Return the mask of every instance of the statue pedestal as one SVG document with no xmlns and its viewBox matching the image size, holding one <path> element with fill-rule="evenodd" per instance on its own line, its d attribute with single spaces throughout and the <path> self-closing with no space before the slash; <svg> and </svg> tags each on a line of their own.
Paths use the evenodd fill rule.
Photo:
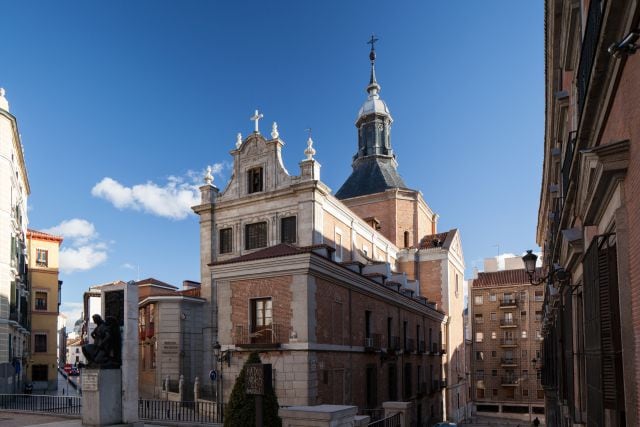
<svg viewBox="0 0 640 427">
<path fill-rule="evenodd" d="M 83 426 L 106 426 L 122 423 L 122 382 L 121 369 L 100 369 L 86 368 L 82 370 L 82 422 Z"/>
</svg>

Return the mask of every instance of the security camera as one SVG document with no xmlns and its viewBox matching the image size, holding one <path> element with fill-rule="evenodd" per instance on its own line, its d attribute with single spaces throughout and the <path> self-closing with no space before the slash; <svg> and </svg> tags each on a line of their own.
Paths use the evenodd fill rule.
<svg viewBox="0 0 640 427">
<path fill-rule="evenodd" d="M 613 57 L 618 58 L 624 55 L 628 55 L 633 54 L 637 51 L 638 47 L 636 41 L 640 38 L 640 34 L 637 30 L 629 33 L 622 41 L 614 43 L 608 47 L 608 51 Z"/>
</svg>

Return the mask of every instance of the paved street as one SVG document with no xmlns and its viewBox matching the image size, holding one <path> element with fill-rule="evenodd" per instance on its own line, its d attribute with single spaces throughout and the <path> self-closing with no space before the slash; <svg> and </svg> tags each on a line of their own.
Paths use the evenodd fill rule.
<svg viewBox="0 0 640 427">
<path fill-rule="evenodd" d="M 0 412 L 0 425 L 3 427 L 18 427 L 38 425 L 55 422 L 63 423 L 62 424 L 75 422 L 75 420 L 66 418 L 46 415 L 27 413 Z"/>
<path fill-rule="evenodd" d="M 64 395 L 79 396 L 78 390 L 71 384 L 67 380 L 59 371 L 58 374 L 58 386 L 57 395 Z M 79 383 L 81 377 L 77 376 L 78 377 L 70 377 L 71 381 Z"/>
</svg>

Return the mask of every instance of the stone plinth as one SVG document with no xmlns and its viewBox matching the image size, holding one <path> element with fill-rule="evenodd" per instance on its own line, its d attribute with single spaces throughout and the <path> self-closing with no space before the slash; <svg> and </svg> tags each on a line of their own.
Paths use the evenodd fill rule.
<svg viewBox="0 0 640 427">
<path fill-rule="evenodd" d="M 412 425 L 411 418 L 412 406 L 413 406 L 412 402 L 397 402 L 391 401 L 389 402 L 383 402 L 384 413 L 384 417 L 386 418 L 397 413 L 401 413 L 401 427 L 409 427 Z"/>
<path fill-rule="evenodd" d="M 121 369 L 97 369 L 85 368 L 82 372 L 82 424 L 85 426 L 105 426 L 122 423 L 122 394 Z"/>
<path fill-rule="evenodd" d="M 329 405 L 318 405 L 316 406 L 295 406 L 284 408 L 280 408 L 279 415 L 282 419 L 282 427 L 353 427 L 357 410 L 357 406 Z"/>
</svg>

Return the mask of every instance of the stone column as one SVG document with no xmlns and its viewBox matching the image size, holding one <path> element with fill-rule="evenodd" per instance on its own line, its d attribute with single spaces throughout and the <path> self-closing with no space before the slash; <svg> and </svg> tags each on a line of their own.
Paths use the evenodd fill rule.
<svg viewBox="0 0 640 427">
<path fill-rule="evenodd" d="M 138 325 L 138 289 L 137 285 L 134 281 L 130 281 L 125 285 L 124 300 L 124 331 L 122 351 L 122 422 L 131 424 L 138 422 L 138 402 L 139 398 L 138 385 L 139 364 Z"/>
<path fill-rule="evenodd" d="M 282 427 L 354 427 L 356 420 L 357 406 L 331 405 L 318 405 L 316 406 L 294 406 L 279 409 L 279 415 L 282 420 Z M 358 425 L 367 425 L 362 423 L 366 420 L 358 416 Z"/>
</svg>

